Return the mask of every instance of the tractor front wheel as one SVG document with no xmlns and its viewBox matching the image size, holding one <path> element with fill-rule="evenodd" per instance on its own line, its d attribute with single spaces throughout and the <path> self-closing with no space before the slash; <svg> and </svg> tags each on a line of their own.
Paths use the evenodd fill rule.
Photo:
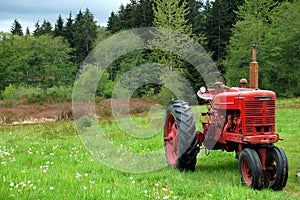
<svg viewBox="0 0 300 200">
<path fill-rule="evenodd" d="M 239 156 L 238 166 L 241 177 L 241 179 L 242 183 L 254 189 L 258 189 L 259 190 L 263 188 L 264 184 L 264 176 L 260 159 L 258 155 L 255 150 L 247 148 L 243 150 L 242 151 Z"/>
<path fill-rule="evenodd" d="M 288 177 L 288 161 L 286 155 L 282 149 L 274 146 L 274 147 L 267 150 L 266 161 L 266 181 L 269 185 L 270 188 L 274 190 L 279 190 L 283 189 L 286 185 L 286 184 Z"/>
<path fill-rule="evenodd" d="M 196 157 L 199 150 L 198 143 L 196 136 L 196 129 L 195 122 L 193 119 L 193 114 L 190 107 L 188 103 L 180 100 L 177 100 L 170 103 L 167 108 L 166 111 L 164 130 L 164 143 L 166 158 L 168 165 L 172 168 L 176 168 L 182 171 L 194 171 L 196 163 Z"/>
</svg>

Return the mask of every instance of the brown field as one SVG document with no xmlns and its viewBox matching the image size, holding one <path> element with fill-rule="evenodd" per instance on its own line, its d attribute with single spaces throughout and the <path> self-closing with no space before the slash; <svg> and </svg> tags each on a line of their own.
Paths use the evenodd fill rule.
<svg viewBox="0 0 300 200">
<path fill-rule="evenodd" d="M 39 123 L 53 121 L 61 121 L 73 119 L 72 108 L 72 102 L 64 103 L 60 103 L 52 104 L 48 103 L 44 104 L 32 104 L 28 105 L 24 104 L 18 104 L 14 106 L 10 107 L 5 106 L 5 102 L 1 100 L 0 105 L 0 124 L 26 124 Z M 129 110 L 130 114 L 135 114 L 144 112 L 149 110 L 149 109 L 153 104 L 157 104 L 159 102 L 157 100 L 149 99 L 131 99 L 129 105 Z M 108 118 L 112 117 L 111 104 L 112 99 L 105 99 L 96 103 L 96 116 L 103 118 Z M 115 106 L 119 113 L 125 112 L 127 106 L 123 100 L 113 100 L 116 101 Z"/>
</svg>

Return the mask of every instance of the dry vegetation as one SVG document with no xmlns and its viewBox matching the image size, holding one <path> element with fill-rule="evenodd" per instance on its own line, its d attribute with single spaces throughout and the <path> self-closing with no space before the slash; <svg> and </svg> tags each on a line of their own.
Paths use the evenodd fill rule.
<svg viewBox="0 0 300 200">
<path fill-rule="evenodd" d="M 28 105 L 24 104 L 20 104 L 10 107 L 5 106 L 5 102 L 1 100 L 0 107 L 0 123 L 10 124 L 29 123 L 37 123 L 53 121 L 60 121 L 69 120 L 73 118 L 72 111 L 72 103 L 61 103 L 51 104 L 47 103 L 43 104 L 32 104 Z M 129 105 L 129 114 L 136 114 L 144 112 L 149 110 L 152 105 L 158 103 L 158 100 L 148 99 L 131 99 Z M 112 99 L 105 99 L 96 103 L 96 113 L 98 117 L 104 118 L 108 118 L 112 117 L 112 113 L 111 104 Z M 114 108 L 121 114 L 125 114 L 128 105 L 122 100 L 115 100 Z"/>
</svg>

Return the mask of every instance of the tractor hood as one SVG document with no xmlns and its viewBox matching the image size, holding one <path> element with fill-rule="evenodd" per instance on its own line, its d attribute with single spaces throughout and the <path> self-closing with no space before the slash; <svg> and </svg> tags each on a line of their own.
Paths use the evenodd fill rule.
<svg viewBox="0 0 300 200">
<path fill-rule="evenodd" d="M 276 100 L 276 95 L 273 91 L 256 89 L 244 88 L 230 88 L 228 91 L 215 95 L 213 99 L 214 105 L 216 109 L 238 109 L 239 107 L 240 100 L 251 101 L 259 101 L 272 100 Z"/>
</svg>

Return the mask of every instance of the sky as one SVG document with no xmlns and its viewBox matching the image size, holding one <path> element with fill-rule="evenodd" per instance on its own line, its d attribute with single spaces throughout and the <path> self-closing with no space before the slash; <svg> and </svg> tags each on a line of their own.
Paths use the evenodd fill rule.
<svg viewBox="0 0 300 200">
<path fill-rule="evenodd" d="M 80 8 L 83 12 L 87 7 L 93 13 L 98 25 L 105 26 L 112 11 L 118 11 L 121 4 L 125 5 L 131 1 L 129 0 L 0 0 L 0 31 L 6 32 L 10 32 L 13 23 L 16 18 L 20 24 L 21 24 L 24 33 L 28 26 L 31 33 L 35 28 L 34 26 L 37 21 L 39 21 L 40 26 L 44 20 L 48 20 L 52 24 L 53 28 L 60 13 L 65 22 L 68 17 L 70 12 L 71 12 L 74 19 Z"/>
</svg>

